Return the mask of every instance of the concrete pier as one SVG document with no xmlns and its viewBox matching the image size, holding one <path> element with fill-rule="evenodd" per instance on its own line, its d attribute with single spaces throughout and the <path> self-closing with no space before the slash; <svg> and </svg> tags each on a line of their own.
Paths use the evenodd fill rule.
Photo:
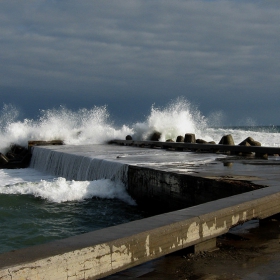
<svg viewBox="0 0 280 280">
<path fill-rule="evenodd" d="M 280 212 L 280 188 L 279 184 L 280 174 L 280 161 L 273 157 L 266 160 L 220 156 L 198 155 L 194 153 L 165 152 L 149 150 L 146 154 L 144 149 L 131 147 L 101 146 L 90 145 L 81 147 L 73 147 L 61 146 L 40 148 L 65 153 L 69 153 L 85 157 L 99 157 L 101 152 L 107 154 L 107 160 L 115 162 L 119 161 L 128 165 L 128 191 L 141 205 L 148 199 L 150 206 L 155 202 L 155 207 L 158 212 L 163 212 L 169 197 L 170 202 L 166 209 L 171 209 L 173 200 L 178 210 L 121 225 L 100 230 L 41 245 L 5 253 L 0 255 L 0 279 L 98 279 L 184 248 L 197 245 L 197 250 L 206 250 L 212 246 L 216 237 L 225 233 L 232 227 L 252 219 L 264 219 Z M 164 157 L 166 164 L 161 164 Z"/>
</svg>

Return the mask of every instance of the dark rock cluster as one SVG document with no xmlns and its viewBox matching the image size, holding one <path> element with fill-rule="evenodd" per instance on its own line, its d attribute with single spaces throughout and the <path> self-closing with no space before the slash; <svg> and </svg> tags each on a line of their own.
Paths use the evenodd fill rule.
<svg viewBox="0 0 280 280">
<path fill-rule="evenodd" d="M 5 154 L 0 153 L 0 168 L 5 169 L 10 169 L 23 168 L 28 167 L 31 158 L 31 154 L 28 149 L 19 145 L 13 144 L 12 146 L 11 144 L 9 151 Z"/>
<path fill-rule="evenodd" d="M 176 141 L 177 143 L 181 142 L 188 143 L 209 144 L 215 144 L 217 143 L 213 141 L 207 142 L 206 140 L 200 139 L 196 139 L 196 138 L 195 134 L 191 133 L 186 133 L 185 136 L 180 136 L 182 135 L 177 136 Z M 218 144 L 227 145 L 235 145 L 235 143 L 231 134 L 227 135 L 223 135 L 221 139 Z M 246 139 L 242 141 L 239 145 L 252 146 L 261 146 L 261 142 L 256 141 L 251 137 L 247 137 Z M 159 141 L 160 137 L 161 137 L 161 133 L 157 131 L 154 131 L 150 136 L 148 140 L 153 141 Z M 127 135 L 125 140 L 133 140 L 132 136 L 131 135 Z M 171 139 L 167 139 L 166 142 L 175 142 Z"/>
</svg>

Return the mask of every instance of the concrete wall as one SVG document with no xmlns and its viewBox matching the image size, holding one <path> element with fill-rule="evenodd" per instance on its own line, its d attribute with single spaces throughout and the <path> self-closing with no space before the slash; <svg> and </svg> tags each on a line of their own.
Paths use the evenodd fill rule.
<svg viewBox="0 0 280 280">
<path fill-rule="evenodd" d="M 194 173 L 189 175 L 152 169 L 138 166 L 129 166 L 128 173 L 128 192 L 136 201 L 139 206 L 153 213 L 162 213 L 181 209 L 197 205 L 211 201 L 258 189 L 263 188 L 263 185 L 257 185 L 247 181 L 235 181 L 228 179 L 208 179 Z"/>
</svg>

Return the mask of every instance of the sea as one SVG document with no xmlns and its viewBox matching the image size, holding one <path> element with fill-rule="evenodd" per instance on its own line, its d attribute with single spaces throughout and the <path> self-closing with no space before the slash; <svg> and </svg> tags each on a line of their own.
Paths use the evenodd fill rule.
<svg viewBox="0 0 280 280">
<path fill-rule="evenodd" d="M 99 177 L 98 179 L 90 181 L 86 180 L 82 177 L 77 180 L 54 176 L 42 171 L 32 157 L 30 167 L 23 169 L 0 169 L 0 253 L 64 238 L 146 217 L 150 215 L 139 208 L 133 199 L 126 191 L 125 184 L 119 180 Z M 262 126 L 256 124 L 251 120 L 247 120 L 236 126 L 222 126 L 223 115 L 219 112 L 213 114 L 207 118 L 196 108 L 185 99 L 172 102 L 162 109 L 152 106 L 148 116 L 143 116 L 143 120 L 130 124 L 116 124 L 110 118 L 109 109 L 105 106 L 95 106 L 90 109 L 80 109 L 75 111 L 62 107 L 55 109 L 40 111 L 40 116 L 36 119 L 19 119 L 19 112 L 11 105 L 4 105 L 0 113 L 0 152 L 5 154 L 13 143 L 27 147 L 28 140 L 63 140 L 65 145 L 99 145 L 113 139 L 125 139 L 126 135 L 131 135 L 134 140 L 147 140 L 155 130 L 161 133 L 161 142 L 170 139 L 176 140 L 177 136 L 187 133 L 194 133 L 197 138 L 218 143 L 224 135 L 231 134 L 236 144 L 240 143 L 249 136 L 258 141 L 264 146 L 280 147 L 280 126 L 276 125 Z"/>
</svg>

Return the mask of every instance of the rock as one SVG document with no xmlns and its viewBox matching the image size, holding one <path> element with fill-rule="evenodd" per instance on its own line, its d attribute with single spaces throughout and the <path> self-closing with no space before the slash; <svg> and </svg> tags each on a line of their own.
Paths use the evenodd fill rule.
<svg viewBox="0 0 280 280">
<path fill-rule="evenodd" d="M 219 144 L 226 145 L 235 145 L 234 141 L 231 134 L 227 135 L 226 135 L 222 137 L 219 143 Z"/>
<path fill-rule="evenodd" d="M 237 154 L 246 156 L 254 154 L 251 152 L 239 152 L 241 153 L 237 153 Z M 245 146 L 252 146 L 245 140 L 243 141 L 238 145 Z"/>
<path fill-rule="evenodd" d="M 185 135 L 184 142 L 187 143 L 196 143 L 196 141 L 195 134 L 188 133 L 186 134 Z"/>
<path fill-rule="evenodd" d="M 196 143 L 200 144 L 204 144 L 208 143 L 208 142 L 202 139 L 196 139 Z"/>
<path fill-rule="evenodd" d="M 175 142 L 171 139 L 167 139 L 166 142 Z"/>
<path fill-rule="evenodd" d="M 0 153 L 0 168 L 1 168 L 7 164 L 9 160 L 4 154 Z"/>
<path fill-rule="evenodd" d="M 131 135 L 127 135 L 126 138 L 126 140 L 132 140 L 132 136 Z"/>
<path fill-rule="evenodd" d="M 176 141 L 177 142 L 184 142 L 184 137 L 182 136 L 177 136 Z"/>
<path fill-rule="evenodd" d="M 249 137 L 247 138 L 240 143 L 239 145 L 246 145 L 246 143 L 250 145 L 248 146 L 261 146 L 261 143 L 257 141 L 256 141 L 251 137 Z"/>
<path fill-rule="evenodd" d="M 19 161 L 23 158 L 29 153 L 28 149 L 25 148 L 21 146 L 14 144 L 12 145 L 11 145 L 10 149 L 6 154 L 6 155 L 10 162 L 11 161 Z"/>
<path fill-rule="evenodd" d="M 17 145 L 11 145 L 10 150 L 5 154 L 7 155 L 0 154 L 0 168 L 5 168 L 9 169 L 22 168 L 28 167 L 30 162 L 31 156 L 31 152 L 30 154 L 29 150 L 24 147 Z"/>
<path fill-rule="evenodd" d="M 149 138 L 150 141 L 159 141 L 160 137 L 161 137 L 161 133 L 156 131 L 152 133 Z"/>
<path fill-rule="evenodd" d="M 248 142 L 244 140 L 245 141 L 243 141 L 238 145 L 245 146 L 251 146 Z"/>
</svg>

